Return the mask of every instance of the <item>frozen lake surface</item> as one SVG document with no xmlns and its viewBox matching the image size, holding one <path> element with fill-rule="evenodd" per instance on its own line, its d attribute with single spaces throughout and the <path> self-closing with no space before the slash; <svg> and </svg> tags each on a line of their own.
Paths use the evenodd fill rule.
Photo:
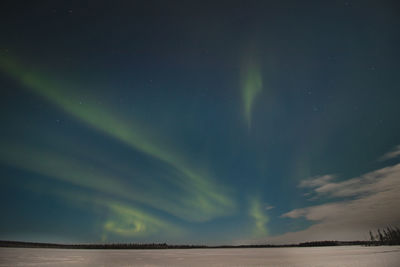
<svg viewBox="0 0 400 267">
<path fill-rule="evenodd" d="M 245 249 L 179 249 L 157 250 L 93 250 L 23 248 L 0 248 L 0 266 L 262 266 L 295 267 L 339 266 L 346 267 L 400 267 L 400 246 L 370 247 L 352 246 L 338 247 L 292 248 L 267 248 Z"/>
</svg>

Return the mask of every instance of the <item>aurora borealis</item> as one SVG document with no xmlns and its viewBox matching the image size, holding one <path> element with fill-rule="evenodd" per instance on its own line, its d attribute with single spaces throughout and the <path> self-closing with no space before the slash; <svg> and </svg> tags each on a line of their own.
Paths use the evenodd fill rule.
<svg viewBox="0 0 400 267">
<path fill-rule="evenodd" d="M 332 1 L 328 3 L 292 1 L 186 1 L 58 1 L 6 1 L 1 10 L 0 64 L 1 106 L 0 194 L 1 200 L 0 240 L 16 240 L 46 242 L 158 242 L 199 244 L 280 243 L 330 239 L 341 240 L 367 239 L 369 230 L 400 222 L 400 177 L 399 76 L 400 18 L 396 1 Z"/>
</svg>

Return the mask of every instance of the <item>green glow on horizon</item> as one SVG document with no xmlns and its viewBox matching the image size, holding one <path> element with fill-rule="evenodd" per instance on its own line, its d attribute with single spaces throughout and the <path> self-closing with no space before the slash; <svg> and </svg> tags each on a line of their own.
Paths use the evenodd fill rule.
<svg viewBox="0 0 400 267">
<path fill-rule="evenodd" d="M 269 219 L 267 215 L 265 213 L 265 209 L 263 209 L 262 205 L 259 199 L 257 198 L 252 198 L 250 201 L 250 206 L 249 213 L 250 217 L 254 220 L 255 225 L 254 230 L 254 235 L 259 236 L 265 236 L 269 233 L 268 232 L 266 224 L 268 223 Z"/>
<path fill-rule="evenodd" d="M 116 202 L 112 202 L 106 204 L 112 214 L 108 220 L 104 224 L 104 230 L 109 233 L 117 234 L 117 235 L 126 237 L 147 236 L 156 234 L 162 232 L 167 233 L 174 236 L 182 232 L 181 230 L 171 224 L 164 221 L 154 216 L 148 214 L 138 209 L 133 208 Z"/>
<path fill-rule="evenodd" d="M 64 84 L 62 85 L 45 78 L 36 71 L 29 71 L 15 60 L 8 58 L 2 58 L 0 62 L 0 68 L 6 73 L 10 75 L 31 91 L 41 96 L 58 107 L 94 128 L 122 142 L 132 148 L 148 155 L 159 161 L 168 165 L 174 175 L 170 175 L 169 182 L 179 187 L 185 192 L 186 199 L 170 205 L 165 205 L 164 209 L 177 216 L 188 221 L 206 221 L 216 217 L 230 214 L 236 209 L 235 203 L 225 188 L 215 183 L 214 179 L 203 170 L 193 168 L 177 153 L 172 149 L 158 140 L 149 137 L 150 135 L 141 125 L 132 118 L 124 119 L 119 115 L 111 112 L 111 108 L 106 109 L 90 103 L 81 104 L 77 95 Z M 92 186 L 99 187 L 97 177 L 89 178 L 85 177 L 80 183 L 88 187 Z M 105 184 L 110 184 L 109 188 L 119 188 L 114 192 L 126 192 L 125 188 L 109 179 L 104 181 Z M 46 166 L 40 168 L 41 173 L 47 172 Z M 79 179 L 71 180 L 70 175 L 67 179 L 75 184 Z M 50 174 L 60 178 L 63 174 L 54 173 Z M 28 164 L 27 168 L 36 169 L 26 161 L 24 164 Z M 95 188 L 99 190 L 110 190 L 106 188 Z M 145 202 L 149 204 L 149 200 Z"/>
<path fill-rule="evenodd" d="M 159 217 L 146 212 L 142 209 L 140 209 L 129 203 L 112 200 L 104 197 L 99 198 L 98 196 L 93 195 L 79 191 L 68 191 L 52 188 L 51 192 L 47 192 L 61 198 L 68 200 L 68 203 L 73 203 L 82 207 L 83 203 L 87 209 L 88 204 L 96 207 L 95 211 L 99 212 L 98 207 L 101 213 L 106 212 L 106 218 L 100 230 L 102 231 L 101 237 L 103 241 L 106 241 L 109 235 L 116 235 L 122 237 L 147 237 L 161 234 L 166 236 L 170 236 L 175 238 L 181 236 L 187 232 L 179 226 Z"/>
</svg>

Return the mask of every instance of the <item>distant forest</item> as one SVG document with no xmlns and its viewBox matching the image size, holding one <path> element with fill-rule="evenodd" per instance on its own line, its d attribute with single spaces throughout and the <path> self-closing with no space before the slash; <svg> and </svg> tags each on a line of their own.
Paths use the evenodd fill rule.
<svg viewBox="0 0 400 267">
<path fill-rule="evenodd" d="M 172 245 L 164 243 L 150 243 L 146 244 L 134 243 L 123 243 L 101 244 L 65 244 L 45 243 L 10 241 L 0 241 L 0 247 L 10 247 L 33 248 L 53 248 L 76 249 L 188 249 L 211 248 L 263 248 L 296 247 L 312 247 L 335 246 L 341 246 L 360 245 L 369 246 L 392 245 L 400 245 L 400 229 L 397 227 L 388 227 L 384 229 L 379 229 L 375 232 L 370 231 L 370 241 L 320 241 L 306 242 L 297 244 L 277 245 L 270 245 L 266 244 L 256 245 L 239 245 L 235 246 L 227 245 L 216 246 L 196 245 Z"/>
<path fill-rule="evenodd" d="M 34 248 L 53 248 L 76 249 L 183 249 L 216 248 L 262 248 L 285 247 L 306 247 L 329 246 L 361 245 L 370 245 L 371 241 L 322 241 L 308 242 L 296 244 L 278 245 L 261 244 L 259 245 L 239 245 L 235 246 L 231 245 L 211 246 L 203 245 L 172 245 L 165 243 L 148 243 L 144 244 L 136 243 L 121 243 L 99 244 L 67 244 L 45 243 L 28 242 L 10 241 L 0 241 L 0 247 L 11 247 Z"/>
</svg>

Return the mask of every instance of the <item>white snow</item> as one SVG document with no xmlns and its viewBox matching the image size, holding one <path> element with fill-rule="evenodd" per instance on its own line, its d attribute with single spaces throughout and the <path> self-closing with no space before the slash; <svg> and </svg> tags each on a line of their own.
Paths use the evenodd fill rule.
<svg viewBox="0 0 400 267">
<path fill-rule="evenodd" d="M 0 266 L 260 266 L 283 267 L 316 267 L 320 266 L 363 267 L 400 267 L 400 246 L 363 247 L 359 246 L 344 246 L 342 247 L 285 248 L 228 249 L 182 249 L 160 250 L 85 250 L 63 249 L 17 248 L 0 248 Z"/>
</svg>

